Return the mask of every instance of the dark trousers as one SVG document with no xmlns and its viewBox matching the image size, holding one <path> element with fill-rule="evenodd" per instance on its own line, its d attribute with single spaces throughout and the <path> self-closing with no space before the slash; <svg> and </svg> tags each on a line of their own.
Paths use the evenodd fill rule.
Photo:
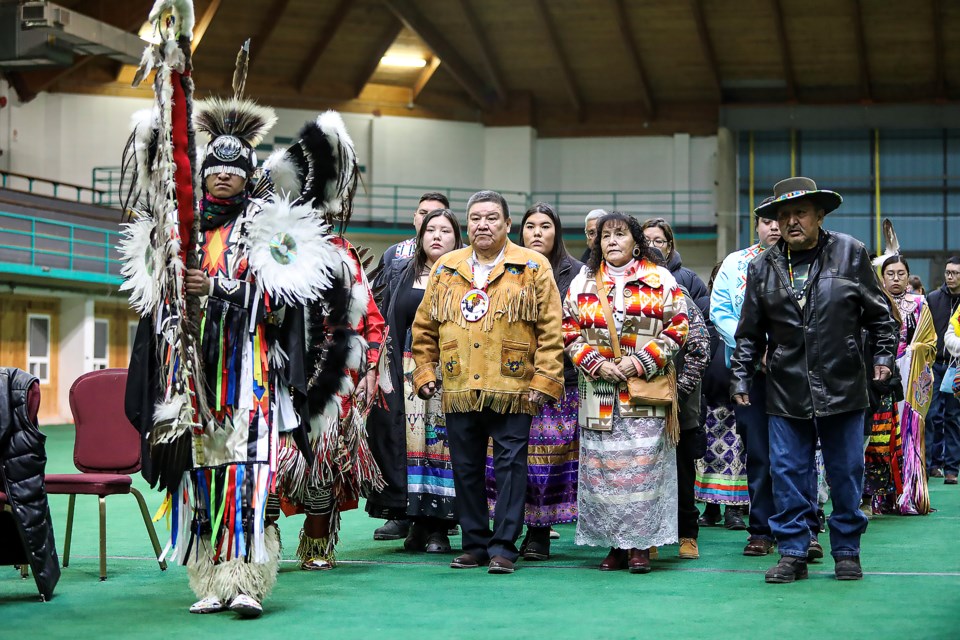
<svg viewBox="0 0 960 640">
<path fill-rule="evenodd" d="M 683 538 L 697 538 L 699 531 L 698 518 L 700 514 L 696 506 L 695 495 L 696 459 L 701 456 L 697 455 L 701 443 L 698 442 L 698 429 L 687 429 L 680 432 L 678 445 L 676 450 L 677 462 L 678 492 L 678 537 Z"/>
<path fill-rule="evenodd" d="M 748 531 L 750 536 L 770 540 L 774 538 L 769 521 L 776 510 L 773 492 L 773 483 L 771 473 L 769 419 L 766 408 L 766 380 L 764 375 L 758 373 L 754 379 L 750 394 L 750 406 L 735 406 L 735 413 L 738 432 L 745 446 L 750 506 Z M 820 528 L 817 500 L 817 477 L 815 463 L 806 488 L 809 505 L 806 516 L 809 527 L 809 538 L 816 538 Z"/>
<path fill-rule="evenodd" d="M 529 434 L 532 416 L 523 414 L 501 414 L 488 409 L 477 412 L 446 413 L 446 424 L 457 499 L 457 507 L 462 534 L 462 549 L 484 563 L 494 556 L 501 556 L 514 562 L 519 555 L 515 544 L 523 528 L 527 474 L 527 458 Z M 494 527 L 491 532 L 485 488 L 485 471 L 487 447 L 489 438 L 493 438 L 493 456 L 498 499 L 494 515 Z"/>
<path fill-rule="evenodd" d="M 864 469 L 863 442 L 863 411 L 854 411 L 837 415 L 807 420 L 770 416 L 770 456 L 776 512 L 769 522 L 782 556 L 806 557 L 810 541 L 810 476 L 816 477 L 815 453 L 818 433 L 827 476 L 830 483 L 833 508 L 829 521 L 831 552 L 835 558 L 860 555 L 860 535 L 866 530 L 869 519 L 859 510 Z"/>
<path fill-rule="evenodd" d="M 937 467 L 942 467 L 945 474 L 957 475 L 960 464 L 960 400 L 951 394 L 940 392 L 939 389 L 947 367 L 946 363 L 935 363 L 933 368 L 934 372 L 934 393 L 926 420 L 925 431 L 926 465 L 928 472 Z"/>
</svg>

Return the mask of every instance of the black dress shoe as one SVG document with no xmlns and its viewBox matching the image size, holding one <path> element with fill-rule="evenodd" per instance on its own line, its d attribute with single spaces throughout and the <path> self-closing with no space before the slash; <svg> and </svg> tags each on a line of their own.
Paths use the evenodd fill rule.
<svg viewBox="0 0 960 640">
<path fill-rule="evenodd" d="M 455 558 L 450 564 L 451 568 L 460 569 L 474 569 L 480 566 L 479 560 L 473 555 L 469 553 L 464 553 Z"/>
<path fill-rule="evenodd" d="M 797 580 L 808 578 L 808 572 L 806 560 L 801 558 L 786 556 L 782 556 L 777 564 L 766 572 L 764 580 L 768 583 L 791 583 Z"/>
<path fill-rule="evenodd" d="M 448 537 L 446 533 L 441 531 L 436 531 L 429 534 L 426 540 L 426 553 L 449 553 L 451 550 L 451 545 Z"/>
<path fill-rule="evenodd" d="M 525 560 L 530 560 L 537 561 L 548 560 L 550 556 L 550 527 L 528 527 L 526 535 L 521 546 L 520 553 Z"/>
<path fill-rule="evenodd" d="M 699 526 L 709 527 L 716 526 L 721 522 L 722 516 L 719 505 L 707 503 L 703 514 L 699 516 L 698 521 Z"/>
<path fill-rule="evenodd" d="M 516 570 L 513 562 L 501 556 L 494 556 L 490 561 L 488 569 L 488 573 L 493 574 L 511 574 Z"/>
<path fill-rule="evenodd" d="M 724 527 L 729 530 L 746 530 L 747 527 L 744 521 L 739 507 L 733 506 L 727 506 L 724 511 Z"/>
<path fill-rule="evenodd" d="M 405 550 L 413 552 L 423 552 L 427 545 L 430 532 L 424 524 L 419 522 L 414 522 L 411 526 L 403 544 Z"/>
<path fill-rule="evenodd" d="M 407 520 L 388 520 L 384 525 L 375 529 L 373 536 L 374 540 L 382 541 L 389 540 L 397 540 L 405 538 L 408 534 L 411 523 Z"/>
</svg>

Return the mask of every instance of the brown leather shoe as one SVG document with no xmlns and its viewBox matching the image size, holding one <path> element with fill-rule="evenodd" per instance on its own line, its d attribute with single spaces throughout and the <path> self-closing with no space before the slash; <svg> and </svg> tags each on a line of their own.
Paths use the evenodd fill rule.
<svg viewBox="0 0 960 640">
<path fill-rule="evenodd" d="M 488 573 L 493 574 L 512 574 L 515 570 L 514 563 L 511 561 L 501 556 L 494 556 L 490 561 L 488 569 Z"/>
<path fill-rule="evenodd" d="M 611 549 L 607 556 L 600 564 L 599 569 L 602 571 L 614 571 L 623 569 L 627 567 L 627 551 L 623 549 L 611 548 Z"/>
<path fill-rule="evenodd" d="M 958 478 L 957 474 L 946 474 L 944 480 L 944 485 L 958 485 Z"/>
<path fill-rule="evenodd" d="M 680 541 L 678 557 L 682 559 L 699 559 L 698 543 L 696 538 L 680 538 Z"/>
<path fill-rule="evenodd" d="M 464 553 L 455 558 L 450 564 L 451 568 L 460 569 L 473 569 L 479 567 L 479 562 L 476 557 L 469 553 Z"/>
<path fill-rule="evenodd" d="M 773 550 L 774 544 L 771 540 L 757 537 L 751 537 L 744 549 L 743 554 L 745 556 L 765 556 L 770 554 Z"/>
<path fill-rule="evenodd" d="M 643 550 L 635 548 L 630 550 L 629 554 L 628 567 L 630 573 L 640 574 L 649 573 L 651 570 L 649 554 L 649 549 L 643 549 Z"/>
</svg>

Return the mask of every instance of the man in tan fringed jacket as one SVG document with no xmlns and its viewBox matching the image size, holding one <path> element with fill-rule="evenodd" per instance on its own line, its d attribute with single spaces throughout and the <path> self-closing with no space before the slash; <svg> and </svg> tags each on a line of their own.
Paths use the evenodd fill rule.
<svg viewBox="0 0 960 640">
<path fill-rule="evenodd" d="M 549 262 L 542 255 L 509 242 L 510 219 L 507 203 L 499 193 L 484 190 L 470 197 L 467 208 L 469 246 L 441 257 L 434 267 L 413 326 L 414 387 L 424 399 L 435 394 L 438 366 L 443 380 L 442 401 L 454 474 L 463 553 L 450 564 L 454 568 L 473 568 L 489 563 L 489 573 L 512 573 L 518 554 L 515 543 L 522 530 L 527 476 L 527 449 L 531 420 L 547 399 L 558 400 L 563 392 L 561 302 Z M 490 531 L 484 481 L 487 442 L 492 436 L 494 444 L 494 467 L 499 494 L 494 519 L 494 531 Z"/>
</svg>

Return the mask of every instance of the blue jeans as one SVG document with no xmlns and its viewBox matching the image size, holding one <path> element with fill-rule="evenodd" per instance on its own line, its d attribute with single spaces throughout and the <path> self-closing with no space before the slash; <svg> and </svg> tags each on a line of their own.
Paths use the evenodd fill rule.
<svg viewBox="0 0 960 640">
<path fill-rule="evenodd" d="M 926 420 L 925 442 L 926 450 L 926 464 L 928 472 L 937 467 L 942 467 L 945 474 L 957 475 L 960 464 L 960 400 L 951 394 L 939 392 L 939 388 L 947 368 L 947 364 L 935 363 L 933 368 L 934 372 L 934 393 Z"/>
<path fill-rule="evenodd" d="M 750 393 L 750 406 L 736 406 L 735 411 L 738 433 L 744 443 L 747 458 L 746 463 L 750 504 L 748 532 L 751 538 L 774 540 L 769 521 L 775 511 L 770 462 L 770 447 L 768 417 L 766 406 L 766 383 L 764 375 L 758 374 L 754 379 Z M 816 539 L 820 526 L 817 514 L 817 474 L 814 466 L 807 494 L 810 498 L 810 507 L 807 516 L 811 537 Z"/>
<path fill-rule="evenodd" d="M 834 558 L 860 556 L 860 535 L 866 530 L 868 519 L 859 509 L 864 468 L 863 445 L 864 411 L 855 411 L 827 417 L 803 420 L 770 415 L 770 454 L 774 499 L 777 511 L 770 519 L 770 525 L 782 556 L 806 557 L 810 540 L 809 497 L 810 477 L 816 475 L 815 454 L 818 432 L 827 476 L 830 484 L 833 509 L 829 522 L 831 549 Z"/>
</svg>

